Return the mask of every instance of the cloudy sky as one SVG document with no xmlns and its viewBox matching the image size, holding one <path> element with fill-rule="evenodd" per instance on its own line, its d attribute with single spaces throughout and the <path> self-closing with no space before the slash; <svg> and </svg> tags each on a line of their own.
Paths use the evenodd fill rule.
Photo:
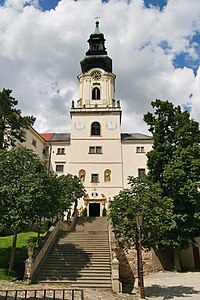
<svg viewBox="0 0 200 300">
<path fill-rule="evenodd" d="M 34 128 L 40 132 L 70 132 L 70 122 L 69 111 L 72 99 L 77 100 L 78 96 L 78 86 L 76 77 L 80 72 L 80 63 L 88 49 L 87 39 L 94 30 L 95 17 L 100 16 L 100 30 L 104 33 L 108 54 L 113 60 L 113 71 L 116 75 L 116 100 L 120 99 L 123 111 L 122 126 L 123 132 L 148 132 L 147 126 L 143 121 L 143 114 L 151 109 L 150 102 L 156 98 L 169 100 L 175 104 L 179 104 L 185 109 L 189 109 L 193 118 L 200 122 L 200 0 L 79 0 L 0 0 L 0 90 L 8 88 L 13 90 L 13 96 L 19 100 L 19 107 L 24 115 L 34 115 L 37 119 Z"/>
</svg>

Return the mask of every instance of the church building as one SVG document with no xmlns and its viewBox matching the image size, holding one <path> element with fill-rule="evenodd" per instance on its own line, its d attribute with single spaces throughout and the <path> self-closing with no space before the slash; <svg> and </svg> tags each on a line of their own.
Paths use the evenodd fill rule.
<svg viewBox="0 0 200 300">
<path fill-rule="evenodd" d="M 122 112 L 119 100 L 115 101 L 115 81 L 116 77 L 112 69 L 112 60 L 108 55 L 106 50 L 104 34 L 100 32 L 99 25 L 98 20 L 95 25 L 95 29 L 88 40 L 89 48 L 81 62 L 81 72 L 78 76 L 79 92 L 79 98 L 76 102 L 72 101 L 70 113 L 71 119 L 71 133 L 48 133 L 39 135 L 33 144 L 31 142 L 33 148 L 40 147 L 40 157 L 48 151 L 46 158 L 47 168 L 61 175 L 69 173 L 78 176 L 83 183 L 87 193 L 86 197 L 78 202 L 80 211 L 86 207 L 88 216 L 102 216 L 102 212 L 104 208 L 108 208 L 109 203 L 122 189 L 127 187 L 127 180 L 128 176 L 142 176 L 147 173 L 146 161 L 147 162 L 146 154 L 152 147 L 153 142 L 152 137 L 139 133 L 121 133 L 121 122 Z"/>
</svg>

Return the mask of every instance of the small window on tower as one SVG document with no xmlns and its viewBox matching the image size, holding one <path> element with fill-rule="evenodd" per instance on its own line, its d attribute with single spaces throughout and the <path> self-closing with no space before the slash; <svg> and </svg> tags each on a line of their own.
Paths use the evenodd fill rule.
<svg viewBox="0 0 200 300">
<path fill-rule="evenodd" d="M 99 136 L 100 134 L 100 123 L 98 122 L 93 122 L 91 125 L 91 135 L 94 136 Z"/>
<path fill-rule="evenodd" d="M 92 100 L 100 100 L 100 89 L 98 87 L 94 87 L 96 88 L 93 88 L 92 93 Z"/>
<path fill-rule="evenodd" d="M 65 148 L 57 148 L 57 153 L 55 154 L 60 155 L 64 155 L 65 153 Z"/>
<path fill-rule="evenodd" d="M 138 177 L 144 177 L 145 175 L 145 169 L 140 168 L 142 169 L 140 169 L 139 167 L 138 172 Z"/>
<path fill-rule="evenodd" d="M 57 165 L 56 166 L 56 172 L 63 172 L 64 170 L 64 165 L 59 164 Z"/>
<path fill-rule="evenodd" d="M 89 149 L 89 154 L 102 154 L 102 147 L 100 146 L 90 146 Z"/>
<path fill-rule="evenodd" d="M 141 147 L 136 147 L 136 152 L 139 153 L 145 153 L 145 150 L 143 146 Z"/>
<path fill-rule="evenodd" d="M 91 182 L 96 183 L 100 182 L 99 181 L 98 178 L 98 174 L 91 174 Z"/>
</svg>

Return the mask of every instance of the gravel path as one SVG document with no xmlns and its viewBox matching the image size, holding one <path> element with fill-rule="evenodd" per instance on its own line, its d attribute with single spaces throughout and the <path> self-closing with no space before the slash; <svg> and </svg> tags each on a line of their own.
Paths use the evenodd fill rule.
<svg viewBox="0 0 200 300">
<path fill-rule="evenodd" d="M 194 300 L 200 300 L 200 271 L 198 272 L 187 272 L 183 273 L 167 272 L 161 272 L 153 274 L 144 277 L 146 299 L 153 300 L 171 300 L 169 299 L 178 300 Z M 108 290 L 90 289 L 84 289 L 84 300 L 139 300 L 140 298 L 137 292 L 137 288 L 136 287 L 132 294 L 121 294 L 117 295 Z M 5 281 L 0 281 L 0 290 L 11 289 L 34 289 L 63 288 L 68 288 L 64 284 L 60 285 L 36 284 L 30 285 L 22 283 L 9 282 Z"/>
</svg>

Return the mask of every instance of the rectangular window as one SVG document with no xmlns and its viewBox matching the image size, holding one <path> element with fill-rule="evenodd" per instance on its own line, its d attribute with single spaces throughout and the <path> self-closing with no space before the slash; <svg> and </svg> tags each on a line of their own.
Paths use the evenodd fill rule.
<svg viewBox="0 0 200 300">
<path fill-rule="evenodd" d="M 65 148 L 57 148 L 57 153 L 55 154 L 60 155 L 64 155 L 65 153 Z"/>
<path fill-rule="evenodd" d="M 100 146 L 93 146 L 89 147 L 89 154 L 102 154 L 102 147 Z"/>
<path fill-rule="evenodd" d="M 145 169 L 140 168 L 142 169 L 140 169 L 139 167 L 138 172 L 138 177 L 142 177 L 145 176 Z"/>
<path fill-rule="evenodd" d="M 145 153 L 144 147 L 143 146 L 141 147 L 136 147 L 136 153 Z"/>
<path fill-rule="evenodd" d="M 96 154 L 102 154 L 102 147 L 98 146 L 96 148 Z"/>
<path fill-rule="evenodd" d="M 91 182 L 98 183 L 99 182 L 98 178 L 98 174 L 91 174 Z"/>
<path fill-rule="evenodd" d="M 89 154 L 95 154 L 96 149 L 94 148 L 96 147 L 89 147 Z"/>
<path fill-rule="evenodd" d="M 56 172 L 63 172 L 64 170 L 64 165 L 56 165 Z"/>
<path fill-rule="evenodd" d="M 37 141 L 34 139 L 32 139 L 32 145 L 35 147 L 37 147 Z"/>
</svg>

